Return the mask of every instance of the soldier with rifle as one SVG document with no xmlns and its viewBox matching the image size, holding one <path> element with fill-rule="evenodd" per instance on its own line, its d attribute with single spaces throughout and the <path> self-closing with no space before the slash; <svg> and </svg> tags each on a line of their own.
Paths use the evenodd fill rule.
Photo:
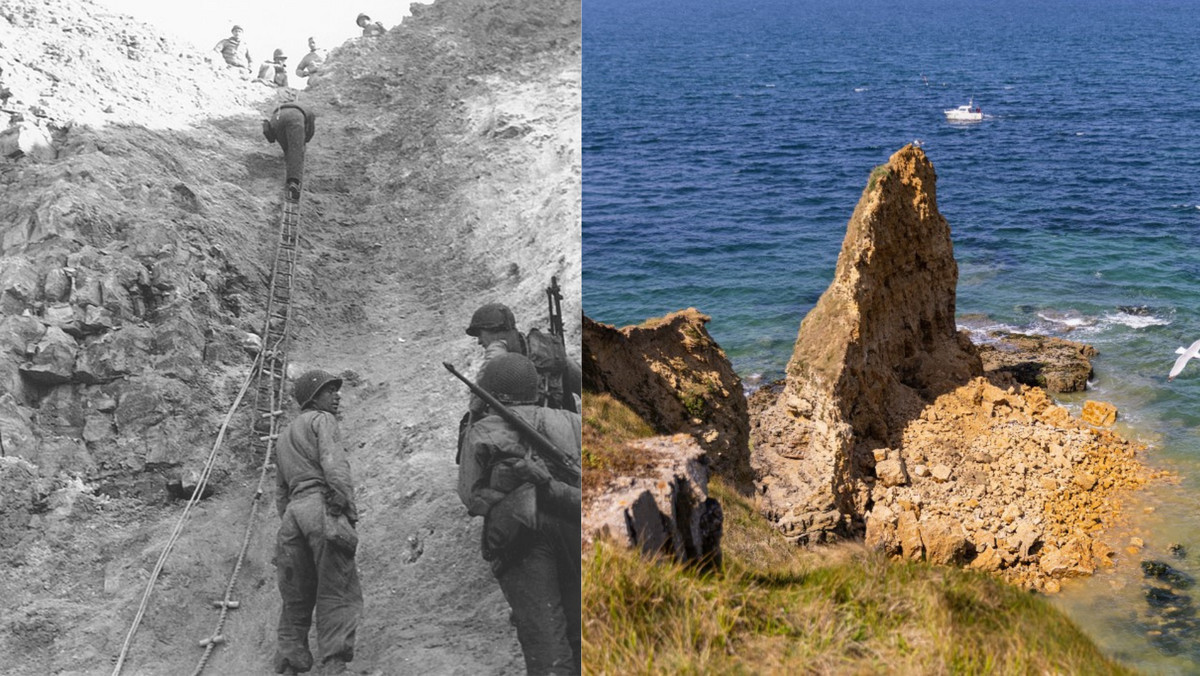
<svg viewBox="0 0 1200 676">
<path fill-rule="evenodd" d="M 539 402 L 549 407 L 579 412 L 582 393 L 582 367 L 566 354 L 565 335 L 561 306 L 561 294 L 556 277 L 552 277 L 551 284 L 546 290 L 549 306 L 549 332 L 544 332 L 534 327 L 524 335 L 517 330 L 514 314 L 507 305 L 500 303 L 488 303 L 476 310 L 466 330 L 467 334 L 476 338 L 485 351 L 485 364 L 498 354 L 513 353 L 525 355 L 535 364 L 539 377 Z M 476 415 L 482 408 L 482 403 L 476 398 L 472 398 L 470 412 Z"/>
<path fill-rule="evenodd" d="M 444 367 L 468 385 L 485 406 L 482 416 L 467 428 L 461 449 L 458 494 L 472 516 L 484 516 L 482 551 L 510 605 L 528 674 L 580 674 L 581 510 L 581 417 L 575 412 L 538 406 L 538 371 L 524 355 L 508 353 L 497 355 L 484 365 L 477 386 L 447 363 Z"/>
</svg>

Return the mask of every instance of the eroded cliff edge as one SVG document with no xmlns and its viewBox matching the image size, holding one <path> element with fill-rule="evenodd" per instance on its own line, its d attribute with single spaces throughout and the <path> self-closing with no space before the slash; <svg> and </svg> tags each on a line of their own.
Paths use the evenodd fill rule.
<svg viewBox="0 0 1200 676">
<path fill-rule="evenodd" d="M 873 171 L 848 226 L 833 282 L 802 322 L 783 386 L 760 389 L 750 400 L 752 460 L 762 510 L 791 541 L 813 543 L 858 536 L 894 555 L 984 568 L 1027 586 L 1054 589 L 1060 577 L 1089 573 L 1110 554 L 1094 535 L 1118 512 L 1120 492 L 1144 484 L 1149 474 L 1135 457 L 1140 448 L 1108 431 L 1076 421 L 1040 389 L 1021 385 L 1002 373 L 986 378 L 977 348 L 955 326 L 956 265 L 947 221 L 937 212 L 934 168 L 921 149 L 908 145 Z"/>
</svg>

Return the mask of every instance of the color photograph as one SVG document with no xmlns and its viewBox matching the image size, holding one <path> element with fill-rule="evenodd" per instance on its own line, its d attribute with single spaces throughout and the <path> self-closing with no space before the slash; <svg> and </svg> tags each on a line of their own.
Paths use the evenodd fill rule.
<svg viewBox="0 0 1200 676">
<path fill-rule="evenodd" d="M 1114 673 L 1191 674 L 1200 670 L 1193 582 L 1200 569 L 1196 490 L 1200 485 L 1200 377 L 1193 362 L 1200 331 L 1198 272 L 1200 120 L 1189 86 L 1199 74 L 1195 9 L 1181 2 L 808 2 L 646 3 L 612 0 L 584 5 L 583 171 L 584 453 L 583 657 L 585 673 Z"/>
</svg>

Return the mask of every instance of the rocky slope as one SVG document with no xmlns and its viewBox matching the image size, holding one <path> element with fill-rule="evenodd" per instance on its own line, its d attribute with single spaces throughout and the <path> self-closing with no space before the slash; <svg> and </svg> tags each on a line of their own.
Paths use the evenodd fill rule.
<svg viewBox="0 0 1200 676">
<path fill-rule="evenodd" d="M 714 472 L 748 494 L 752 489 L 749 460 L 747 406 L 741 383 L 725 355 L 704 327 L 710 319 L 692 308 L 621 329 L 583 317 L 583 379 L 593 413 L 585 412 L 585 442 L 592 439 L 583 491 L 583 536 L 585 547 L 602 538 L 649 553 L 668 553 L 681 561 L 719 566 L 723 515 L 719 503 L 708 495 L 708 476 Z M 611 397 L 660 436 L 620 443 L 605 432 L 603 394 Z"/>
<path fill-rule="evenodd" d="M 1135 458 L 1140 448 L 1107 431 L 1078 422 L 1047 398 L 1043 389 L 1016 384 L 1001 359 L 991 361 L 993 382 L 985 380 L 977 349 L 954 325 L 956 271 L 948 226 L 937 210 L 934 169 L 921 150 L 908 145 L 875 170 L 850 221 L 833 282 L 802 323 L 784 385 L 761 390 L 750 399 L 752 462 L 759 481 L 761 508 L 790 540 L 804 544 L 863 534 L 871 544 L 897 555 L 976 566 L 1034 587 L 1054 590 L 1060 577 L 1087 573 L 1106 562 L 1109 551 L 1093 537 L 1116 516 L 1121 493 L 1146 481 L 1149 475 Z"/>
<path fill-rule="evenodd" d="M 619 328 L 595 322 L 585 316 L 583 321 L 584 383 L 589 391 L 610 393 L 627 405 L 660 434 L 690 434 L 705 451 L 713 470 L 737 485 L 749 488 L 750 476 L 748 445 L 749 435 L 746 402 L 741 382 L 724 353 L 704 328 L 709 319 L 692 308 L 634 326 Z"/>
<path fill-rule="evenodd" d="M 0 665 L 4 674 L 109 674 L 148 578 L 180 511 L 162 487 L 170 477 L 197 467 L 251 362 L 242 341 L 261 329 L 264 282 L 273 249 L 282 178 L 281 152 L 261 139 L 259 119 L 275 103 L 275 91 L 228 76 L 142 26 L 85 2 L 3 1 L 0 25 L 4 84 L 14 92 L 6 108 L 43 132 L 52 153 L 15 153 L 0 162 L 0 346 L 0 408 L 3 592 L 10 601 L 0 612 L 0 654 L 18 657 Z M 308 155 L 293 330 L 292 371 L 317 366 L 345 374 L 343 430 L 352 449 L 362 521 L 360 562 L 367 607 L 355 669 L 363 673 L 519 673 L 523 668 L 505 603 L 477 551 L 478 531 L 454 496 L 453 445 L 465 392 L 439 365 L 443 359 L 473 373 L 481 356 L 462 330 L 476 305 L 499 299 L 512 304 L 522 327 L 545 324 L 543 286 L 556 274 L 566 294 L 568 345 L 578 345 L 579 253 L 580 28 L 578 3 L 459 1 L 413 6 L 414 14 L 379 40 L 349 42 L 331 53 L 329 67 L 300 97 L 321 115 Z M 246 440 L 250 420 L 242 415 L 219 457 L 215 494 L 193 513 L 155 590 L 123 673 L 175 673 L 193 668 L 216 619 L 208 602 L 221 596 L 237 552 L 257 476 Z M 277 520 L 269 503 L 252 534 L 237 593 L 242 600 L 206 673 L 268 673 L 278 601 L 270 559 Z"/>
</svg>

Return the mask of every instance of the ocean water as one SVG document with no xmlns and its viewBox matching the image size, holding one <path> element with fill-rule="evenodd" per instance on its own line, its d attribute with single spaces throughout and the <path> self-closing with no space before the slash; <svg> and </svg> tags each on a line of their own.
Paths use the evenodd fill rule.
<svg viewBox="0 0 1200 676">
<path fill-rule="evenodd" d="M 937 205 L 950 224 L 960 273 L 957 303 L 960 325 L 981 334 L 992 327 L 1057 335 L 1093 344 L 1100 351 L 1090 392 L 1060 400 L 1076 411 L 1088 397 L 1119 406 L 1122 433 L 1148 443 L 1147 462 L 1179 474 L 1125 505 L 1126 521 L 1109 531 L 1120 549 L 1118 570 L 1069 584 L 1056 601 L 1109 652 L 1146 673 L 1200 673 L 1200 632 L 1176 627 L 1180 640 L 1158 638 L 1137 562 L 1156 557 L 1200 577 L 1200 359 L 1171 384 L 1165 380 L 1178 348 L 1200 336 L 1200 5 L 1175 0 L 826 2 L 798 0 L 598 0 L 584 3 L 583 198 L 584 313 L 597 320 L 622 326 L 690 306 L 713 317 L 708 327 L 750 385 L 781 377 L 801 320 L 829 283 L 850 216 L 872 169 L 905 144 L 919 139 L 938 173 Z M 972 100 L 983 109 L 982 123 L 948 123 L 941 112 Z M 1123 550 L 1133 536 L 1146 544 L 1136 556 Z M 1192 553 L 1179 560 L 1166 552 L 1176 542 Z"/>
</svg>

